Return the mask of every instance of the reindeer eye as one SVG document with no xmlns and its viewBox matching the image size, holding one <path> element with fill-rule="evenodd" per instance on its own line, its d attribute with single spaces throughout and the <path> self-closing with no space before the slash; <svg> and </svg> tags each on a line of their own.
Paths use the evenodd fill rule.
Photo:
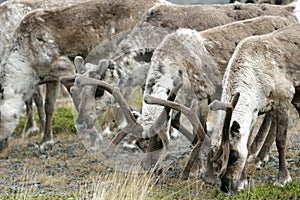
<svg viewBox="0 0 300 200">
<path fill-rule="evenodd" d="M 104 89 L 100 87 L 97 87 L 96 90 L 95 94 L 95 98 L 99 98 L 99 97 L 103 96 L 104 92 Z"/>
<path fill-rule="evenodd" d="M 70 90 L 71 95 L 72 95 L 74 91 L 74 87 L 71 87 Z"/>
</svg>

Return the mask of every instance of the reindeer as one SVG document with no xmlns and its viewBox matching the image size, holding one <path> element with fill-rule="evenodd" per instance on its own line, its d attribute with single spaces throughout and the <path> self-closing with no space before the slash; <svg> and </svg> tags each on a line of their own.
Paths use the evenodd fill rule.
<svg viewBox="0 0 300 200">
<path fill-rule="evenodd" d="M 210 29 L 200 32 L 188 29 L 180 29 L 166 36 L 162 42 L 156 49 L 153 54 L 151 61 L 151 66 L 147 78 L 144 96 L 152 95 L 166 101 L 169 97 L 169 93 L 174 87 L 174 75 L 178 71 L 182 71 L 183 77 L 183 83 L 181 91 L 177 94 L 177 101 L 188 106 L 191 105 L 191 100 L 196 99 L 205 103 L 207 108 L 209 99 L 210 101 L 215 98 L 220 90 L 221 82 L 226 66 L 226 62 L 230 57 L 237 43 L 244 38 L 248 36 L 267 33 L 297 22 L 294 18 L 293 20 L 272 16 L 266 16 L 233 23 Z M 164 124 L 160 116 L 164 114 L 164 108 L 143 103 L 142 114 L 137 120 L 144 130 L 149 130 L 151 126 L 163 128 Z M 185 169 L 182 175 L 182 179 L 186 179 L 193 164 L 194 158 L 202 144 L 203 140 L 206 136 L 201 125 L 201 129 L 194 128 L 195 134 L 190 133 L 184 126 L 180 125 L 176 121 L 177 125 L 172 124 L 178 128 L 192 143 L 197 134 L 198 138 L 196 144 L 197 147 Z M 88 102 L 80 102 L 81 107 L 76 124 L 84 128 L 91 127 L 95 119 L 95 111 L 91 109 L 90 104 L 94 94 L 89 94 L 83 93 L 86 98 L 88 95 Z M 91 82 L 86 76 L 93 78 L 92 75 L 77 76 L 78 88 L 81 89 L 87 84 L 98 85 L 99 82 Z M 152 135 L 147 135 L 148 138 L 159 132 L 164 145 L 164 152 L 167 151 L 168 140 L 163 131 L 156 129 L 158 131 L 150 132 Z M 122 138 L 129 132 L 124 131 L 112 141 L 112 145 L 117 145 Z M 151 166 L 155 165 L 157 158 L 153 158 L 149 159 L 145 159 L 146 165 Z M 206 182 L 215 183 L 211 178 L 212 174 L 205 176 Z M 207 109 L 201 109 L 200 113 L 204 116 L 206 116 Z M 78 95 L 73 95 L 73 100 L 78 102 L 76 96 Z M 124 109 L 126 114 L 131 111 Z M 118 103 L 122 107 L 124 102 Z M 108 152 L 113 151 L 109 147 Z M 195 128 L 200 125 L 194 125 Z M 158 156 L 153 154 L 149 156 Z M 259 28 L 256 24 L 260 24 Z M 148 148 L 147 152 L 151 152 Z M 206 122 L 206 117 L 203 123 Z"/>
<path fill-rule="evenodd" d="M 19 118 L 22 102 L 30 97 L 38 84 L 46 83 L 47 89 L 45 106 L 46 120 L 45 131 L 40 147 L 44 148 L 46 143 L 52 143 L 52 135 L 51 126 L 53 115 L 53 110 L 57 92 L 58 78 L 63 75 L 71 75 L 75 73 L 74 65 L 72 61 L 75 56 L 80 55 L 85 57 L 92 48 L 104 39 L 132 28 L 145 10 L 154 5 L 156 1 L 150 1 L 146 0 L 136 1 L 126 0 L 128 1 L 87 1 L 83 3 L 72 6 L 50 10 L 36 10 L 26 15 L 15 32 L 13 39 L 2 60 L 1 65 L 1 95 L 0 110 L 1 116 L 0 125 L 1 139 L 5 140 L 15 128 Z"/>
<path fill-rule="evenodd" d="M 176 5 L 168 3 L 156 5 L 148 11 L 130 33 L 127 38 L 118 45 L 117 50 L 111 58 L 115 63 L 120 76 L 120 81 L 119 86 L 126 99 L 128 99 L 131 93 L 131 88 L 144 85 L 149 68 L 149 62 L 155 49 L 166 35 L 180 28 L 192 28 L 199 31 L 237 21 L 264 15 L 274 15 L 295 19 L 292 14 L 294 7 L 287 6 L 261 5 L 242 5 L 200 5 L 196 6 L 180 5 Z M 104 51 L 101 45 L 94 49 L 87 58 L 86 60 L 95 64 L 98 63 L 96 53 Z M 104 102 L 111 102 L 110 96 L 105 96 L 108 98 L 102 97 L 97 98 L 97 100 L 103 102 L 97 107 L 99 114 L 108 108 Z M 72 83 L 75 78 L 71 78 Z M 85 120 L 81 120 L 82 124 Z M 134 76 L 139 73 L 139 76 Z M 64 81 L 69 82 L 64 79 Z"/>
<path fill-rule="evenodd" d="M 300 38 L 298 33 L 300 29 L 299 23 L 262 36 L 255 36 L 249 37 L 241 41 L 237 47 L 230 60 L 224 78 L 223 89 L 221 102 L 228 104 L 235 95 L 239 96 L 235 106 L 236 107 L 226 108 L 232 112 L 224 123 L 226 128 L 223 132 L 224 141 L 223 149 L 224 157 L 222 170 L 220 174 L 221 180 L 221 190 L 225 192 L 235 192 L 239 189 L 243 189 L 247 185 L 247 181 L 245 177 L 245 167 L 248 154 L 247 144 L 251 130 L 257 119 L 259 112 L 271 112 L 272 118 L 272 124 L 276 140 L 276 146 L 278 150 L 279 164 L 277 184 L 284 185 L 291 180 L 286 164 L 285 151 L 287 131 L 289 104 L 294 104 L 299 103 L 299 83 L 300 71 L 299 64 L 300 52 L 299 50 Z"/>
<path fill-rule="evenodd" d="M 134 87 L 144 85 L 145 83 L 145 79 L 141 78 L 132 82 L 132 78 L 135 73 L 136 66 L 142 66 L 137 61 L 143 64 L 150 61 L 154 50 L 166 35 L 180 28 L 189 28 L 201 31 L 218 26 L 238 21 L 265 15 L 272 15 L 293 18 L 295 17 L 291 13 L 293 12 L 294 6 L 278 6 L 265 4 L 263 5 L 254 5 L 248 4 L 234 5 L 230 4 L 226 5 L 186 5 L 160 4 L 150 9 L 142 19 L 133 29 L 127 38 L 120 43 L 115 54 L 111 56 L 111 59 L 115 61 L 117 66 L 121 68 L 128 77 L 127 79 L 121 80 L 120 86 L 124 87 L 129 86 Z"/>
<path fill-rule="evenodd" d="M 0 20 L 2 25 L 0 28 L 0 47 L 1 45 L 0 51 L 1 59 L 10 41 L 12 40 L 14 31 L 19 25 L 21 21 L 27 13 L 40 8 L 48 9 L 56 7 L 63 7 L 68 6 L 79 3 L 85 0 L 69 0 L 61 2 L 62 1 L 38 0 L 40 1 L 22 0 L 11 0 L 13 1 L 8 1 L 0 5 Z M 32 97 L 25 101 L 26 107 L 27 120 L 23 132 L 23 136 L 32 135 L 38 132 L 44 132 L 45 121 L 44 116 L 43 105 L 43 101 L 39 87 L 38 87 L 36 92 L 33 94 L 33 98 L 37 107 L 38 112 L 40 120 L 40 130 L 36 126 L 33 116 Z"/>
</svg>

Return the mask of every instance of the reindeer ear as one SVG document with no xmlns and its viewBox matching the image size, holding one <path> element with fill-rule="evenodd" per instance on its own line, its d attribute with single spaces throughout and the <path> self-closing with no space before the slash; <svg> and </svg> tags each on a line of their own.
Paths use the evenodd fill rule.
<svg viewBox="0 0 300 200">
<path fill-rule="evenodd" d="M 233 121 L 231 128 L 231 132 L 234 132 L 239 133 L 240 126 L 238 122 L 237 121 Z"/>
<path fill-rule="evenodd" d="M 84 61 L 82 57 L 80 56 L 76 56 L 74 60 L 74 62 L 76 69 L 78 73 L 82 74 L 84 69 Z"/>
<path fill-rule="evenodd" d="M 99 61 L 98 66 L 97 72 L 101 75 L 104 73 L 109 66 L 110 64 L 108 60 L 104 59 L 103 59 Z"/>
</svg>

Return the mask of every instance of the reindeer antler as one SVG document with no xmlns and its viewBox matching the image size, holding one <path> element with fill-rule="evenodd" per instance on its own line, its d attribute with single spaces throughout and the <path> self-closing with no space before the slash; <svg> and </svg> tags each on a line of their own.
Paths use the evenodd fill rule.
<svg viewBox="0 0 300 200">
<path fill-rule="evenodd" d="M 115 87 L 113 87 L 105 82 L 95 79 L 86 77 L 80 74 L 78 74 L 75 79 L 75 83 L 81 85 L 93 85 L 101 87 L 107 91 L 114 96 L 114 97 L 119 104 L 123 114 L 128 124 L 127 125 L 124 129 L 123 131 L 126 132 L 142 132 L 143 130 L 142 126 L 136 122 L 136 120 L 132 113 L 130 108 L 126 101 L 122 95 L 119 88 Z"/>
<path fill-rule="evenodd" d="M 220 148 L 216 155 L 213 159 L 213 161 L 217 160 L 221 155 L 223 150 L 222 166 L 218 176 L 221 177 L 223 177 L 226 171 L 229 159 L 230 149 L 229 135 L 230 123 L 232 115 L 232 111 L 233 111 L 238 101 L 240 94 L 241 93 L 236 93 L 233 98 L 231 104 L 229 104 L 221 102 L 214 102 L 216 103 L 210 105 L 211 109 L 213 110 L 217 110 L 216 108 L 223 110 L 225 109 L 226 110 L 226 114 L 223 126 L 222 133 L 222 149 Z"/>
<path fill-rule="evenodd" d="M 151 132 L 155 134 L 161 129 L 161 128 L 166 120 L 170 119 L 169 118 L 170 107 L 166 106 L 165 106 L 164 110 L 161 114 L 157 119 L 154 124 L 150 127 L 150 134 Z M 169 101 L 174 101 L 179 90 L 182 87 L 183 83 L 182 72 L 180 69 L 178 72 L 178 76 L 174 76 L 173 79 L 173 86 L 174 86 L 170 92 L 167 99 Z M 145 103 L 146 103 L 150 104 L 147 102 L 148 100 L 149 95 L 146 95 L 144 98 Z"/>
<path fill-rule="evenodd" d="M 75 81 L 79 85 L 93 85 L 98 86 L 104 89 L 113 95 L 116 100 L 119 104 L 123 114 L 128 124 L 123 130 L 119 132 L 107 149 L 108 151 L 105 153 L 108 157 L 115 147 L 112 145 L 117 145 L 127 134 L 129 132 L 143 132 L 143 127 L 137 123 L 135 117 L 134 117 L 128 104 L 124 97 L 122 95 L 119 88 L 112 86 L 103 81 L 85 77 L 85 76 L 78 74 Z M 173 81 L 174 87 L 170 92 L 168 99 L 170 100 L 174 100 L 178 91 L 181 87 L 183 83 L 182 80 L 182 71 L 179 71 L 179 75 L 174 77 Z M 158 118 L 154 124 L 149 129 L 152 133 L 156 134 L 160 130 L 163 125 L 165 120 L 168 118 L 167 114 L 170 111 L 166 109 Z"/>
<path fill-rule="evenodd" d="M 189 175 L 191 169 L 193 165 L 199 154 L 204 139 L 208 139 L 208 138 L 198 117 L 197 114 L 198 106 L 198 102 L 195 100 L 193 100 L 190 108 L 187 108 L 186 106 L 173 102 L 167 100 L 163 100 L 158 98 L 147 95 L 144 99 L 145 102 L 151 104 L 156 104 L 171 108 L 178 111 L 183 113 L 188 118 L 191 123 L 193 127 L 193 131 L 194 135 L 197 135 L 198 139 L 192 151 L 189 159 L 185 166 L 185 167 L 181 175 L 181 179 L 187 179 Z"/>
<path fill-rule="evenodd" d="M 198 109 L 198 104 L 196 100 L 193 100 L 190 108 L 188 108 L 185 106 L 181 104 L 167 100 L 163 100 L 149 95 L 147 95 L 144 97 L 144 101 L 149 104 L 155 104 L 171 108 L 178 111 L 183 113 L 188 118 L 196 132 L 198 132 L 200 137 L 199 139 L 203 141 L 206 136 L 206 134 L 199 119 L 197 115 L 194 111 Z"/>
</svg>

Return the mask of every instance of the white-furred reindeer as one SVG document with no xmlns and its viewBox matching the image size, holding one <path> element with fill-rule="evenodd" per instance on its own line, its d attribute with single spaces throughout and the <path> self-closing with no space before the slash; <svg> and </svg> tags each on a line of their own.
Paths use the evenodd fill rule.
<svg viewBox="0 0 300 200">
<path fill-rule="evenodd" d="M 152 57 L 150 70 L 146 81 L 145 96 L 150 95 L 166 101 L 169 97 L 170 93 L 174 88 L 176 80 L 174 77 L 180 70 L 182 72 L 183 82 L 182 88 L 177 95 L 177 102 L 189 106 L 193 99 L 205 102 L 207 109 L 208 104 L 208 100 L 214 99 L 217 94 L 221 84 L 222 76 L 225 70 L 227 62 L 239 41 L 248 36 L 268 33 L 296 22 L 295 18 L 291 19 L 272 16 L 266 16 L 228 24 L 199 32 L 189 29 L 180 29 L 166 36 L 161 43 L 155 50 Z M 155 105 L 149 105 L 143 102 L 142 115 L 136 120 L 143 128 L 145 137 L 149 137 L 159 133 L 157 132 L 150 132 L 151 136 L 146 130 L 151 130 L 152 127 L 159 123 L 163 124 L 157 127 L 163 128 L 167 121 L 160 121 L 165 108 Z M 90 123 L 94 121 L 93 116 L 95 107 L 91 108 L 90 98 L 93 98 L 93 94 L 90 94 L 88 103 L 84 102 L 80 102 L 81 109 L 77 123 L 83 127 L 93 127 Z M 78 88 L 82 89 L 84 85 L 98 85 L 100 82 L 81 76 L 77 76 Z M 192 143 L 196 134 L 191 134 L 187 130 L 179 125 L 177 127 Z M 167 148 L 168 140 L 161 130 L 157 130 L 162 137 L 165 149 Z M 193 162 L 191 161 L 182 176 L 183 179 L 187 178 Z M 200 131 L 199 142 L 195 145 L 200 147 L 206 134 Z M 111 142 L 115 145 L 123 138 L 118 136 Z M 148 160 L 150 166 L 154 165 L 158 158 Z M 124 106 L 124 102 L 119 102 L 120 107 Z M 206 115 L 207 110 L 200 110 Z M 126 114 L 131 111 L 124 109 Z M 94 78 L 91 75 L 85 74 L 89 77 Z M 212 183 L 214 180 L 206 180 Z M 197 132 L 197 128 L 195 128 L 194 132 Z M 164 120 L 169 119 L 166 116 Z M 85 93 L 85 96 L 89 95 Z"/>
<path fill-rule="evenodd" d="M 146 78 L 149 69 L 151 57 L 155 49 L 166 35 L 180 28 L 192 28 L 199 31 L 237 21 L 257 17 L 255 16 L 272 15 L 294 19 L 293 12 L 294 7 L 290 6 L 260 5 L 253 5 L 249 4 L 245 5 L 199 5 L 195 6 L 185 5 L 176 5 L 168 3 L 162 3 L 148 10 L 148 11 L 133 29 L 125 40 L 122 41 L 118 47 L 116 52 L 111 57 L 116 66 L 118 73 L 120 77 L 120 81 L 118 85 L 123 93 L 126 99 L 128 99 L 127 87 L 135 87 L 145 85 Z M 102 102 L 96 106 L 100 114 L 102 110 L 107 110 L 108 105 L 107 103 L 111 102 L 110 96 L 106 95 L 105 97 L 97 98 L 97 102 Z M 93 63 L 98 63 L 98 61 L 91 58 L 98 58 L 92 55 L 97 53 L 97 47 L 94 50 L 87 59 Z M 79 128 L 85 125 L 83 119 L 79 121 L 83 124 L 77 124 Z M 82 105 L 82 110 L 77 112 L 86 112 Z M 103 49 L 100 45 L 99 51 L 102 52 Z"/>
<path fill-rule="evenodd" d="M 85 0 L 69 0 L 61 2 L 62 1 L 44 0 L 12 0 L 4 2 L 0 6 L 0 20 L 1 24 L 0 31 L 0 61 L 4 53 L 12 39 L 15 31 L 26 14 L 36 9 L 48 9 L 58 7 L 62 8 L 68 6 L 82 2 Z M 26 124 L 23 131 L 25 136 L 37 133 L 38 132 L 44 132 L 45 121 L 44 117 L 43 102 L 40 89 L 37 86 L 37 91 L 33 94 L 33 98 L 36 104 L 40 120 L 40 129 L 37 128 L 33 116 L 32 97 L 25 101 L 27 118 Z"/>
<path fill-rule="evenodd" d="M 75 73 L 73 58 L 78 55 L 85 57 L 92 48 L 102 41 L 114 35 L 130 29 L 134 26 L 145 10 L 153 6 L 156 1 L 143 0 L 137 1 L 128 0 L 124 1 L 99 1 L 91 0 L 71 6 L 48 10 L 36 10 L 26 15 L 16 30 L 11 43 L 4 56 L 1 63 L 1 75 L 0 79 L 1 89 L 0 112 L 0 128 L 1 136 L 0 140 L 6 140 L 15 128 L 18 122 L 22 105 L 24 101 L 30 97 L 35 90 L 36 86 L 42 83 L 46 83 L 47 89 L 45 106 L 46 120 L 45 131 L 41 144 L 42 149 L 46 143 L 52 143 L 52 132 L 51 127 L 59 77 L 65 75 L 71 75 Z"/>
<path fill-rule="evenodd" d="M 247 184 L 247 180 L 245 176 L 245 167 L 248 154 L 248 150 L 247 145 L 250 133 L 257 120 L 258 113 L 267 111 L 271 112 L 272 118 L 272 126 L 274 126 L 274 134 L 276 134 L 276 146 L 278 150 L 279 164 L 278 177 L 277 184 L 284 185 L 291 180 L 287 167 L 285 156 L 289 107 L 290 103 L 298 103 L 300 88 L 299 77 L 300 79 L 300 35 L 298 34 L 300 30 L 300 24 L 298 23 L 266 35 L 249 37 L 240 42 L 230 60 L 223 81 L 223 89 L 221 101 L 228 104 L 232 101 L 233 96 L 240 95 L 234 107 L 229 109 L 233 113 L 227 120 L 228 125 L 224 126 L 227 129 L 223 131 L 224 145 L 223 152 L 227 159 L 223 160 L 223 169 L 221 173 L 221 190 L 226 192 L 230 191 L 235 192 L 239 189 L 243 189 Z M 221 122 L 217 124 L 221 130 L 224 122 Z M 223 113 L 220 118 L 224 120 Z"/>
</svg>

